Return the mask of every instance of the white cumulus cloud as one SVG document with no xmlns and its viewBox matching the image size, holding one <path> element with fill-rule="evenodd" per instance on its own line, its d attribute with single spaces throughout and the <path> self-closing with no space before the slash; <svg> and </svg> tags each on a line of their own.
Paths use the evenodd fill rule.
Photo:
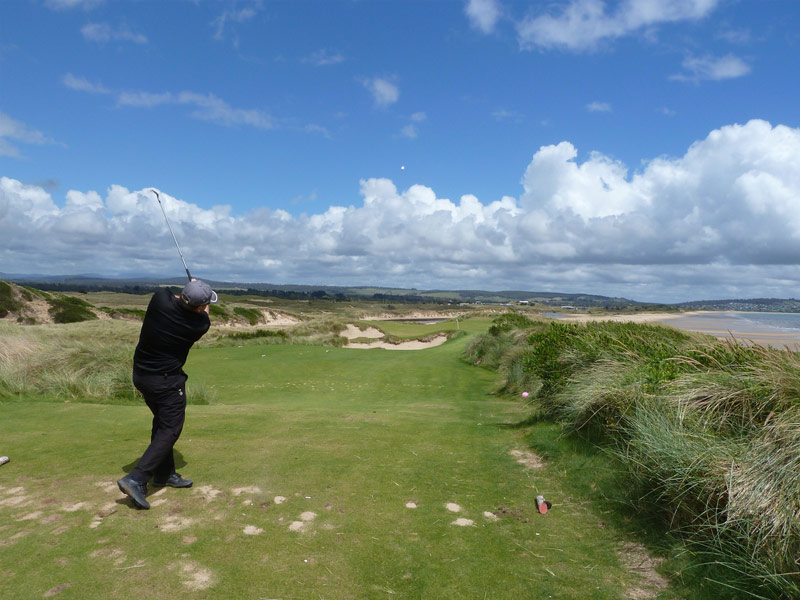
<svg viewBox="0 0 800 600">
<path fill-rule="evenodd" d="M 89 10 L 103 3 L 105 0 L 45 0 L 45 5 L 49 8 L 60 11 L 63 10 L 68 10 L 78 8 L 86 10 Z"/>
<path fill-rule="evenodd" d="M 210 93 L 203 94 L 190 91 L 153 93 L 145 91 L 112 91 L 97 83 L 92 83 L 87 80 L 68 73 L 61 81 L 72 90 L 116 96 L 117 105 L 144 108 L 154 108 L 164 105 L 183 105 L 195 108 L 189 115 L 193 118 L 229 127 L 241 125 L 264 129 L 273 129 L 274 121 L 270 115 L 260 109 L 246 109 L 233 107 L 224 100 Z"/>
<path fill-rule="evenodd" d="M 0 156 L 17 157 L 21 156 L 20 151 L 16 144 L 20 143 L 38 145 L 46 145 L 57 143 L 40 131 L 31 128 L 0 111 Z"/>
<path fill-rule="evenodd" d="M 262 208 L 235 215 L 229 206 L 204 208 L 162 192 L 162 200 L 193 273 L 206 278 L 241 281 L 390 285 L 424 288 L 467 288 L 578 291 L 664 302 L 717 297 L 796 296 L 800 281 L 800 129 L 757 120 L 721 127 L 691 145 L 682 156 L 653 158 L 636 171 L 596 151 L 580 162 L 576 147 L 567 141 L 538 148 L 522 176 L 519 196 L 483 201 L 469 193 L 456 200 L 439 197 L 432 188 L 417 184 L 401 190 L 389 179 L 365 178 L 360 183 L 360 199 L 315 214 L 294 216 L 285 211 Z M 103 194 L 71 190 L 59 205 L 45 189 L 5 177 L 0 179 L 0 260 L 5 272 L 79 273 L 99 271 L 108 275 L 180 274 L 180 265 L 158 206 L 146 188 L 134 192 L 114 184 Z"/>
<path fill-rule="evenodd" d="M 85 40 L 102 43 L 112 41 L 128 41 L 139 44 L 144 44 L 148 43 L 148 39 L 145 35 L 133 32 L 125 27 L 117 28 L 112 28 L 108 23 L 89 23 L 81 28 L 81 32 Z"/>
<path fill-rule="evenodd" d="M 399 88 L 387 78 L 382 78 L 377 77 L 363 80 L 362 83 L 367 90 L 372 94 L 375 104 L 380 107 L 386 107 L 397 102 L 399 98 Z"/>
<path fill-rule="evenodd" d="M 501 8 L 498 0 L 468 0 L 465 7 L 465 11 L 472 27 L 488 35 L 493 32 L 501 15 Z"/>
<path fill-rule="evenodd" d="M 519 23 L 517 28 L 519 44 L 524 49 L 531 49 L 536 47 L 568 49 L 574 51 L 593 50 L 602 40 L 611 40 L 629 35 L 666 23 L 700 19 L 710 14 L 719 5 L 719 0 L 623 0 L 615 4 L 614 10 L 609 10 L 608 3 L 603 0 L 570 0 L 565 3 L 553 4 L 547 13 L 528 16 Z"/>
<path fill-rule="evenodd" d="M 611 112 L 612 108 L 610 104 L 605 102 L 594 101 L 586 105 L 586 109 L 590 112 Z"/>
<path fill-rule="evenodd" d="M 703 80 L 709 80 L 716 81 L 741 77 L 748 74 L 751 70 L 750 66 L 740 58 L 731 54 L 721 57 L 705 56 L 701 57 L 689 56 L 681 63 L 686 71 L 669 77 L 674 80 L 696 82 Z"/>
</svg>

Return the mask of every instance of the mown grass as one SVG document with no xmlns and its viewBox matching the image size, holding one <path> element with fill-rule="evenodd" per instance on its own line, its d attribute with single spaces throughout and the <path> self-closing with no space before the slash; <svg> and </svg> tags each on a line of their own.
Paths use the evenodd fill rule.
<svg viewBox="0 0 800 600">
<path fill-rule="evenodd" d="M 554 420 L 566 429 L 602 445 L 626 469 L 627 504 L 641 514 L 659 518 L 695 558 L 692 565 L 703 564 L 717 581 L 720 597 L 798 597 L 800 593 L 800 477 L 800 436 L 800 355 L 786 351 L 717 341 L 660 326 L 605 322 L 582 325 L 555 323 L 544 325 L 532 323 L 515 332 L 498 328 L 472 344 L 467 354 L 473 362 L 485 361 L 505 375 L 502 390 L 515 394 L 531 390 L 534 413 Z"/>
<path fill-rule="evenodd" d="M 508 452 L 524 446 L 530 430 L 515 428 L 528 412 L 520 403 L 488 394 L 496 375 L 460 359 L 472 334 L 488 324 L 460 323 L 468 334 L 436 348 L 418 352 L 361 351 L 320 345 L 197 347 L 186 366 L 191 382 L 206 387 L 217 398 L 212 405 L 189 407 L 186 427 L 178 444 L 178 469 L 197 483 L 191 490 L 167 489 L 151 496 L 151 511 L 135 511 L 115 487 L 114 480 L 131 467 L 149 437 L 150 413 L 141 405 L 5 402 L 0 427 L 3 452 L 13 459 L 0 470 L 0 597 L 17 598 L 267 598 L 564 598 L 597 599 L 622 598 L 637 579 L 622 564 L 617 553 L 622 531 L 605 522 L 563 475 L 576 464 L 558 461 L 564 441 L 553 435 L 546 439 L 552 463 L 538 471 L 526 471 Z M 114 337 L 134 348 L 137 323 L 65 325 L 58 343 L 67 347 L 92 339 L 101 344 Z M 584 485 L 607 462 L 601 455 L 581 457 Z M 555 506 L 545 517 L 536 512 L 535 495 L 545 493 Z M 474 523 L 464 528 L 453 524 L 458 516 Z M 461 513 L 448 512 L 446 503 L 459 503 Z M 25 334 L 42 344 L 34 327 Z M 293 522 L 305 523 L 298 532 L 290 529 Z"/>
</svg>

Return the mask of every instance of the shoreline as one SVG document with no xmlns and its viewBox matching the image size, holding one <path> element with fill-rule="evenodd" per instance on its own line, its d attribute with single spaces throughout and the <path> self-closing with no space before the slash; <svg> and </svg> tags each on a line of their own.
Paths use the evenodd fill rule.
<svg viewBox="0 0 800 600">
<path fill-rule="evenodd" d="M 552 320 L 582 323 L 598 321 L 606 321 L 661 324 L 685 331 L 699 333 L 745 345 L 755 345 L 785 349 L 796 351 L 800 350 L 800 333 L 791 333 L 759 331 L 756 323 L 751 331 L 742 330 L 743 324 L 733 317 L 725 317 L 726 312 L 748 313 L 746 311 L 690 311 L 681 313 L 647 313 L 627 315 L 567 315 Z"/>
</svg>

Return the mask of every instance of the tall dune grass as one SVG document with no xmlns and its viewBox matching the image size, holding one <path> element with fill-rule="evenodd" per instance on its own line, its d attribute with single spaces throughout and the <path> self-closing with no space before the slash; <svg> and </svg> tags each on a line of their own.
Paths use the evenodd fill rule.
<svg viewBox="0 0 800 600">
<path fill-rule="evenodd" d="M 660 516 L 703 560 L 727 571 L 725 584 L 755 597 L 781 598 L 800 597 L 800 354 L 774 349 L 723 342 L 661 326 L 605 322 L 582 325 L 557 323 L 546 326 L 531 324 L 515 331 L 494 331 L 473 343 L 467 353 L 469 361 L 495 366 L 504 377 L 503 390 L 515 394 L 527 387 L 535 390 L 533 407 L 563 424 L 566 430 L 585 434 L 602 444 L 625 465 L 630 502 L 637 510 Z"/>
<path fill-rule="evenodd" d="M 51 401 L 68 401 L 107 403 L 139 403 L 141 399 L 131 381 L 132 359 L 140 324 L 109 320 L 54 326 L 23 326 L 7 323 L 0 323 L 0 394 L 0 400 Z M 189 402 L 197 404 L 207 404 L 210 400 L 210 392 L 197 388 L 186 394 Z"/>
</svg>

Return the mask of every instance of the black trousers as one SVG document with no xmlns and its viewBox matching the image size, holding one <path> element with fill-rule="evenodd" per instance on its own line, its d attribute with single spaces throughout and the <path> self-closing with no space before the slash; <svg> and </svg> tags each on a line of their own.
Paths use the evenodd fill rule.
<svg viewBox="0 0 800 600">
<path fill-rule="evenodd" d="M 173 448 L 181 433 L 184 424 L 186 403 L 185 384 L 187 377 L 182 371 L 176 374 L 151 374 L 133 369 L 133 383 L 142 394 L 153 416 L 150 444 L 130 474 L 133 478 L 146 482 L 153 478 L 157 481 L 162 482 L 175 472 Z"/>
</svg>

